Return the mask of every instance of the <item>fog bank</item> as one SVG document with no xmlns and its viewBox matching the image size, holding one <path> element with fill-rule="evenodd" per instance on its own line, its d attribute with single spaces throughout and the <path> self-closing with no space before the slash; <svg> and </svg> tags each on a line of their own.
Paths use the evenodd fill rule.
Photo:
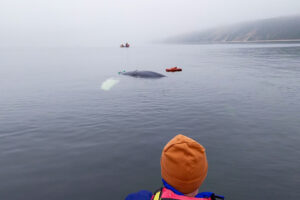
<svg viewBox="0 0 300 200">
<path fill-rule="evenodd" d="M 162 1 L 155 0 L 149 1 L 127 0 L 102 0 L 98 1 L 94 0 L 28 0 L 24 1 L 20 0 L 0 0 L 0 40 L 1 46 L 101 46 L 105 45 L 112 46 L 127 41 L 134 44 L 138 44 L 155 40 L 182 33 L 250 20 L 298 14 L 300 13 L 300 0 L 267 0 L 263 1 L 255 0 L 248 1 L 232 0 L 187 0 L 166 0 Z"/>
</svg>

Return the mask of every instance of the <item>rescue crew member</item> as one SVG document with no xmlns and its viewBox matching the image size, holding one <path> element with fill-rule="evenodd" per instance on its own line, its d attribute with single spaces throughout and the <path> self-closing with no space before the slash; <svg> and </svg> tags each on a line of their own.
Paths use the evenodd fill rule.
<svg viewBox="0 0 300 200">
<path fill-rule="evenodd" d="M 169 141 L 165 146 L 162 152 L 161 159 L 161 173 L 163 185 L 164 187 L 160 189 L 153 194 L 149 191 L 143 190 L 137 193 L 129 194 L 125 200 L 159 200 L 163 199 L 174 200 L 213 200 L 216 198 L 224 199 L 224 197 L 216 195 L 211 192 L 206 192 L 198 193 L 199 188 L 205 179 L 207 174 L 208 167 L 205 149 L 201 144 L 190 138 L 183 135 L 179 134 Z"/>
</svg>

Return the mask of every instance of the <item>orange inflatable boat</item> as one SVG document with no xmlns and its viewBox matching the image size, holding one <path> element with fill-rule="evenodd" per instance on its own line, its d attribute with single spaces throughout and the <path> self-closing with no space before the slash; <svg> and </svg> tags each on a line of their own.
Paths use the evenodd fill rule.
<svg viewBox="0 0 300 200">
<path fill-rule="evenodd" d="M 171 67 L 173 68 L 168 68 L 167 67 L 166 72 L 173 72 L 182 71 L 182 69 L 177 67 Z"/>
</svg>

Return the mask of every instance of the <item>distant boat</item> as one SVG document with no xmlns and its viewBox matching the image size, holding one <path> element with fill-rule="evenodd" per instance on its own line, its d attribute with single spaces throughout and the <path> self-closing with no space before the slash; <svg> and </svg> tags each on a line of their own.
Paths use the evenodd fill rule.
<svg viewBox="0 0 300 200">
<path fill-rule="evenodd" d="M 125 48 L 123 47 L 128 48 L 130 47 L 129 43 L 125 43 L 125 45 L 123 44 L 120 45 L 121 48 Z"/>
<path fill-rule="evenodd" d="M 171 67 L 173 68 L 168 68 L 167 67 L 166 72 L 173 72 L 182 71 L 182 69 L 177 67 Z"/>
</svg>

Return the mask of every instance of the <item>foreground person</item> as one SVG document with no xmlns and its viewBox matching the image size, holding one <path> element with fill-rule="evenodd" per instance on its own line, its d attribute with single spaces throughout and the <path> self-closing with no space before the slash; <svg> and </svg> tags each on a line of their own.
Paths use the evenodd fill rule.
<svg viewBox="0 0 300 200">
<path fill-rule="evenodd" d="M 167 143 L 162 152 L 161 159 L 161 173 L 163 185 L 164 187 L 160 189 L 153 194 L 149 191 L 143 190 L 137 193 L 129 194 L 126 198 L 126 200 L 188 200 L 213 200 L 217 198 L 224 199 L 224 196 L 218 196 L 211 192 L 205 192 L 199 193 L 199 188 L 205 179 L 207 174 L 208 166 L 206 157 L 205 148 L 201 145 L 192 139 L 183 135 L 177 135 L 171 140 Z"/>
</svg>

